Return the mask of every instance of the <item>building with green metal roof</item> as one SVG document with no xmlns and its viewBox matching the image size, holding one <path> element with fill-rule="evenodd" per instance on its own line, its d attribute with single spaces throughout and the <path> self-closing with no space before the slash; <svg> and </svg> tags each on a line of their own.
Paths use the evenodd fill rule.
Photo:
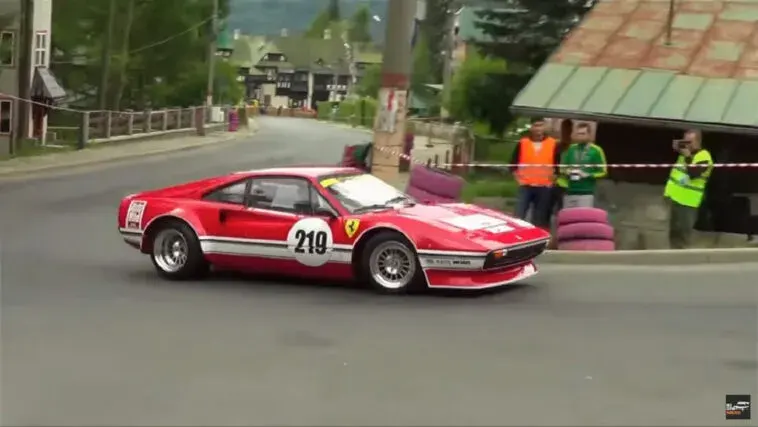
<svg viewBox="0 0 758 427">
<path fill-rule="evenodd" d="M 609 163 L 671 164 L 677 158 L 671 147 L 671 139 L 680 138 L 684 129 L 703 130 L 703 143 L 717 162 L 758 162 L 758 0 L 599 0 L 578 27 L 574 29 L 515 99 L 512 108 L 517 114 L 589 121 L 597 123 L 596 140 L 605 150 Z M 667 226 L 661 190 L 669 171 L 663 168 L 611 169 L 612 188 L 605 193 L 619 236 L 634 234 L 629 240 L 648 243 L 621 246 L 629 248 L 666 247 L 650 243 L 664 241 L 649 230 L 665 235 Z M 758 235 L 758 168 L 721 168 L 715 170 L 709 181 L 697 228 L 703 230 Z"/>
<path fill-rule="evenodd" d="M 235 41 L 235 47 L 231 61 L 240 68 L 240 72 L 245 78 L 249 98 L 257 98 L 263 105 L 282 106 L 298 105 L 315 107 L 316 102 L 342 97 L 346 95 L 351 80 L 350 63 L 351 54 L 357 69 L 356 74 L 359 79 L 368 65 L 381 63 L 382 54 L 371 46 L 364 44 L 356 44 L 348 50 L 341 36 L 343 29 L 342 24 L 334 23 L 322 38 L 310 38 L 299 35 L 284 34 L 274 37 L 238 35 Z"/>
<path fill-rule="evenodd" d="M 527 115 L 576 118 L 599 121 L 619 121 L 639 124 L 677 126 L 684 128 L 695 126 L 704 130 L 736 131 L 758 134 L 758 10 L 758 1 L 676 0 L 671 29 L 668 29 L 669 1 L 601 0 L 579 27 L 573 30 L 558 50 L 538 72 L 513 103 L 513 111 Z"/>
</svg>

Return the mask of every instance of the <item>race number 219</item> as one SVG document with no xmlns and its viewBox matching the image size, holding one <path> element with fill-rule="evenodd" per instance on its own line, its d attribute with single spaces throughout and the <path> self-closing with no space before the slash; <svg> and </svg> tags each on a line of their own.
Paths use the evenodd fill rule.
<svg viewBox="0 0 758 427">
<path fill-rule="evenodd" d="M 294 237 L 298 240 L 295 249 L 295 253 L 304 253 L 324 255 L 327 250 L 327 234 L 323 231 L 311 231 L 297 230 Z"/>
</svg>

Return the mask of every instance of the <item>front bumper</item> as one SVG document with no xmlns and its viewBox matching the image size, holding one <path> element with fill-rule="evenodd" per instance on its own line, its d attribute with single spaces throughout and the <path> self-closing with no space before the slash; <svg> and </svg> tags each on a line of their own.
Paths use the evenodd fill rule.
<svg viewBox="0 0 758 427">
<path fill-rule="evenodd" d="M 133 247 L 140 250 L 143 235 L 142 231 L 132 230 L 124 228 L 120 228 L 119 231 L 122 236 L 124 240 L 128 245 Z"/>
<path fill-rule="evenodd" d="M 546 250 L 549 239 L 545 238 L 530 241 L 487 252 L 476 253 L 464 252 L 457 253 L 434 251 L 419 251 L 419 259 L 427 279 L 429 288 L 484 289 L 506 285 L 529 277 L 537 273 L 537 268 L 533 261 Z"/>
<path fill-rule="evenodd" d="M 498 287 L 508 285 L 528 278 L 535 275 L 538 271 L 537 267 L 533 261 L 528 261 L 517 266 L 493 270 L 466 271 L 460 270 L 435 270 L 429 269 L 425 270 L 428 286 L 430 288 L 471 290 L 480 290 Z"/>
</svg>

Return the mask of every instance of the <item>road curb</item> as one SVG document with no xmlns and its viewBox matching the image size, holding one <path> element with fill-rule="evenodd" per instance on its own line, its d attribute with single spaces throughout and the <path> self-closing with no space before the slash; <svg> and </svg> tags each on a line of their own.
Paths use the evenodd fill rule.
<svg viewBox="0 0 758 427">
<path fill-rule="evenodd" d="M 130 160 L 186 151 L 208 147 L 243 138 L 238 134 L 236 135 L 230 135 L 212 142 L 205 142 L 162 149 L 148 151 L 129 153 L 119 156 L 94 159 L 84 159 L 80 161 L 58 164 L 52 164 L 35 167 L 25 168 L 20 170 L 0 171 L 0 182 L 5 181 L 10 181 L 15 179 L 37 174 L 42 173 L 58 172 L 68 170 L 74 170 L 79 168 L 97 165 L 105 165 Z M 252 132 L 244 137 L 253 136 L 255 132 Z"/>
<path fill-rule="evenodd" d="M 728 263 L 758 263 L 758 248 L 731 248 L 727 249 L 696 249 L 674 250 L 624 250 L 609 252 L 581 251 L 548 251 L 537 259 L 542 263 L 556 264 L 597 265 L 625 265 L 648 266 L 681 265 L 723 264 Z"/>
</svg>

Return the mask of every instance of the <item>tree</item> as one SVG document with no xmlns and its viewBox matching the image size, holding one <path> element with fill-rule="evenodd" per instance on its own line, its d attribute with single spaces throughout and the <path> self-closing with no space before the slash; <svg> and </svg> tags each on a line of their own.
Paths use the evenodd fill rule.
<svg viewBox="0 0 758 427">
<path fill-rule="evenodd" d="M 559 45 L 563 38 L 593 6 L 596 0 L 493 0 L 496 6 L 476 13 L 478 20 L 475 25 L 482 30 L 488 40 L 479 41 L 478 46 L 485 55 L 500 58 L 506 61 L 514 72 L 518 69 L 528 73 L 533 73 Z"/>
<path fill-rule="evenodd" d="M 488 123 L 494 133 L 501 133 L 511 120 L 508 111 L 511 101 L 505 90 L 504 83 L 508 84 L 508 70 L 505 62 L 499 59 L 486 57 L 475 52 L 471 52 L 454 76 L 450 91 L 446 101 L 446 106 L 452 117 L 458 120 L 468 122 L 480 121 Z"/>
<path fill-rule="evenodd" d="M 356 93 L 363 97 L 377 98 L 379 90 L 381 86 L 381 64 L 373 64 L 366 68 L 356 88 Z"/>
<path fill-rule="evenodd" d="M 113 28 L 113 44 L 116 48 L 111 56 L 112 66 L 107 76 L 109 81 L 107 95 L 109 109 L 131 108 L 137 110 L 152 108 L 195 105 L 203 104 L 208 65 L 207 48 L 211 35 L 209 23 L 213 5 L 212 0 L 117 0 L 118 19 Z M 107 30 L 107 7 L 102 7 L 102 3 L 89 0 L 67 0 L 63 2 L 53 2 L 53 53 L 51 66 L 64 87 L 76 94 L 81 108 L 91 108 L 99 85 L 100 64 L 98 58 L 104 49 L 103 36 Z M 235 76 L 223 71 L 224 65 L 220 64 L 216 75 L 219 88 L 239 86 Z M 221 0 L 219 7 L 222 21 L 228 14 L 229 0 Z"/>
<path fill-rule="evenodd" d="M 325 30 L 329 29 L 331 22 L 328 11 L 324 10 L 315 17 L 308 30 L 306 31 L 305 36 L 309 38 L 323 38 Z"/>
<path fill-rule="evenodd" d="M 339 0 L 330 0 L 327 10 L 327 14 L 329 18 L 330 22 L 335 22 L 341 20 L 340 5 Z"/>
<path fill-rule="evenodd" d="M 485 37 L 476 43 L 478 50 L 487 57 L 500 59 L 509 65 L 506 72 L 490 74 L 486 81 L 489 86 L 489 93 L 498 93 L 499 97 L 493 105 L 499 105 L 501 109 L 501 117 L 493 116 L 489 109 L 485 111 L 476 107 L 470 113 L 478 118 L 491 117 L 487 119 L 495 128 L 500 129 L 503 120 L 511 117 L 507 109 L 520 90 L 554 50 L 559 46 L 563 38 L 594 4 L 596 0 L 493 0 L 489 9 L 480 10 L 476 12 L 477 19 L 476 26 L 483 31 Z M 479 91 L 481 86 L 475 85 L 471 92 Z M 484 109 L 487 101 L 482 100 Z"/>
<path fill-rule="evenodd" d="M 370 29 L 372 18 L 370 9 L 364 5 L 359 8 L 356 11 L 349 20 L 349 39 L 351 43 L 370 43 L 372 40 Z"/>
<path fill-rule="evenodd" d="M 432 73 L 432 54 L 430 51 L 427 39 L 425 35 L 421 33 L 418 38 L 413 50 L 413 60 L 411 74 L 411 90 L 414 94 L 425 102 L 430 103 L 434 103 L 436 99 L 436 95 L 426 85 L 434 82 L 434 77 Z"/>
<path fill-rule="evenodd" d="M 437 83 L 442 82 L 444 69 L 445 57 L 444 52 L 447 48 L 448 15 L 452 6 L 453 0 L 427 0 L 426 15 L 420 31 L 425 35 L 430 51 L 430 71 L 433 82 Z"/>
</svg>

